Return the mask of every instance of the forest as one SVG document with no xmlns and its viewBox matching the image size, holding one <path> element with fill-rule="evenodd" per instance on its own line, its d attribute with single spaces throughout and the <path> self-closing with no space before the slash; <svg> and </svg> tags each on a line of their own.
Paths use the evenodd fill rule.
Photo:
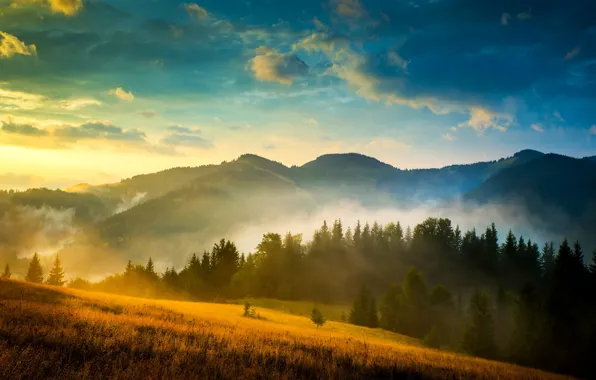
<svg viewBox="0 0 596 380">
<path fill-rule="evenodd" d="M 232 299 L 258 297 L 342 304 L 350 303 L 353 307 L 344 321 L 358 325 L 389 330 L 420 339 L 428 346 L 588 378 L 596 376 L 596 366 L 592 359 L 596 346 L 596 250 L 591 258 L 592 264 L 586 265 L 580 242 L 546 242 L 540 245 L 509 230 L 502 238 L 494 223 L 480 233 L 473 229 L 463 232 L 447 218 L 429 218 L 412 228 L 403 228 L 399 222 L 385 225 L 364 223 L 346 229 L 338 219 L 330 226 L 325 221 L 308 242 L 303 241 L 302 235 L 266 233 L 252 254 L 242 255 L 233 242 L 222 238 L 210 251 L 192 255 L 183 269 L 169 268 L 158 274 L 151 258 L 145 266 L 129 262 L 124 271 L 96 283 L 77 278 L 68 283 L 69 287 L 138 296 L 178 299 L 187 298 L 220 302 Z M 33 282 L 44 282 L 39 257 L 34 254 L 26 279 Z M 57 257 L 47 282 L 59 286 L 65 283 L 63 269 Z M 10 269 L 7 265 L 3 277 L 10 277 Z"/>
</svg>

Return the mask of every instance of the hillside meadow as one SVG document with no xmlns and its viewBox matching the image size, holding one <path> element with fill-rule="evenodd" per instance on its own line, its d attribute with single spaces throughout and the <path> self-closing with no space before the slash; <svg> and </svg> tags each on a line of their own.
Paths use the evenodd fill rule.
<svg viewBox="0 0 596 380">
<path fill-rule="evenodd" d="M 88 292 L 13 281 L 0 281 L 0 379 L 40 379 L 101 378 L 202 379 L 206 378 L 229 379 L 277 378 L 286 379 L 341 379 L 462 378 L 561 379 L 565 377 L 527 368 L 424 348 L 417 340 L 377 329 L 371 329 L 330 321 L 317 329 L 308 318 L 272 309 L 257 308 L 259 318 L 242 317 L 243 307 L 237 304 L 217 304 L 143 299 Z"/>
</svg>

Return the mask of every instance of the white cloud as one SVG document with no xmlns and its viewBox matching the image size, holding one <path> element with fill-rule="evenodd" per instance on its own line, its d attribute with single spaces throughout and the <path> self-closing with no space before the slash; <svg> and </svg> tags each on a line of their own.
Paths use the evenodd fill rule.
<svg viewBox="0 0 596 380">
<path fill-rule="evenodd" d="M 596 125 L 594 125 L 590 128 L 589 133 L 589 134 L 594 135 L 596 135 Z"/>
<path fill-rule="evenodd" d="M 132 101 L 136 98 L 135 97 L 132 92 L 128 92 L 123 89 L 124 88 L 119 87 L 111 90 L 110 89 L 109 94 L 117 97 L 122 100 L 128 101 Z"/>
<path fill-rule="evenodd" d="M 482 133 L 486 130 L 492 128 L 502 131 L 506 131 L 513 122 L 513 117 L 509 115 L 496 113 L 490 111 L 484 108 L 478 107 L 470 107 L 469 113 L 470 117 L 468 121 L 464 122 L 459 125 L 461 127 L 471 127 L 479 133 Z"/>
<path fill-rule="evenodd" d="M 0 31 L 0 59 L 7 59 L 11 58 L 16 55 L 35 56 L 37 55 L 37 47 L 33 44 L 27 45 L 16 37 L 12 35 L 5 32 Z"/>
<path fill-rule="evenodd" d="M 535 123 L 531 124 L 531 129 L 532 129 L 537 132 L 543 133 L 544 132 L 544 128 L 539 124 L 538 123 Z"/>
<path fill-rule="evenodd" d="M 84 108 L 90 106 L 99 106 L 103 104 L 99 101 L 92 98 L 82 98 L 78 99 L 73 99 L 63 100 L 59 102 L 59 107 L 68 110 L 76 110 Z"/>
<path fill-rule="evenodd" d="M 452 135 L 454 134 L 448 133 L 442 135 L 442 138 L 447 141 L 453 141 L 457 138 L 456 137 Z"/>
<path fill-rule="evenodd" d="M 282 54 L 272 49 L 262 46 L 256 50 L 257 55 L 252 60 L 250 66 L 257 79 L 266 82 L 275 82 L 286 85 L 291 85 L 295 79 L 305 74 L 308 69 L 307 65 L 302 61 L 293 53 Z"/>
<path fill-rule="evenodd" d="M 566 54 L 565 59 L 566 60 L 571 60 L 575 58 L 581 51 L 581 47 L 577 46 Z"/>
<path fill-rule="evenodd" d="M 7 90 L 0 88 L 0 110 L 17 110 L 15 109 L 29 110 L 43 107 L 45 97 L 41 95 L 22 92 L 16 91 Z"/>
</svg>

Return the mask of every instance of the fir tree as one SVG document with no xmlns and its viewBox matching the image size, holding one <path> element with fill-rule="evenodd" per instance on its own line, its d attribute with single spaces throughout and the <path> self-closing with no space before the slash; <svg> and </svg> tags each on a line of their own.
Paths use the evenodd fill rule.
<svg viewBox="0 0 596 380">
<path fill-rule="evenodd" d="M 463 336 L 462 346 L 463 350 L 472 355 L 488 358 L 494 357 L 496 353 L 496 348 L 494 336 L 494 327 L 489 298 L 484 292 L 476 291 L 471 299 L 468 312 L 469 320 Z"/>
<path fill-rule="evenodd" d="M 10 269 L 9 265 L 7 263 L 6 265 L 4 271 L 0 277 L 2 279 L 6 279 L 4 280 L 10 279 L 11 275 L 12 275 Z"/>
<path fill-rule="evenodd" d="M 43 283 L 43 272 L 40 261 L 39 256 L 36 252 L 30 262 L 27 274 L 26 275 L 25 280 L 29 282 L 38 283 Z"/>
<path fill-rule="evenodd" d="M 53 266 L 50 272 L 49 277 L 47 281 L 48 284 L 56 286 L 62 286 L 66 282 L 64 279 L 64 272 L 58 255 L 56 258 Z"/>
</svg>

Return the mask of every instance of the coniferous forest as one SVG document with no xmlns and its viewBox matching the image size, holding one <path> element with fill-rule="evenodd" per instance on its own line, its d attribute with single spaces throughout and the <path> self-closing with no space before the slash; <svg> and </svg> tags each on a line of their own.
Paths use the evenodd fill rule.
<svg viewBox="0 0 596 380">
<path fill-rule="evenodd" d="M 124 272 L 92 284 L 82 279 L 71 280 L 71 287 L 150 297 L 179 298 L 183 297 L 218 302 L 246 297 L 260 297 L 353 305 L 346 322 L 373 328 L 380 328 L 421 339 L 427 346 L 468 353 L 475 356 L 512 362 L 527 366 L 585 377 L 596 376 L 596 366 L 591 359 L 596 347 L 596 254 L 587 261 L 580 242 L 538 243 L 509 231 L 497 231 L 494 223 L 481 232 L 474 230 L 462 231 L 448 219 L 429 218 L 412 229 L 395 222 L 386 225 L 362 223 L 347 228 L 338 220 L 331 225 L 324 223 L 306 243 L 301 235 L 266 233 L 252 254 L 245 255 L 240 253 L 233 242 L 223 239 L 214 245 L 211 251 L 192 255 L 183 269 L 169 268 L 157 274 L 152 259 L 145 265 L 128 263 Z"/>
</svg>

